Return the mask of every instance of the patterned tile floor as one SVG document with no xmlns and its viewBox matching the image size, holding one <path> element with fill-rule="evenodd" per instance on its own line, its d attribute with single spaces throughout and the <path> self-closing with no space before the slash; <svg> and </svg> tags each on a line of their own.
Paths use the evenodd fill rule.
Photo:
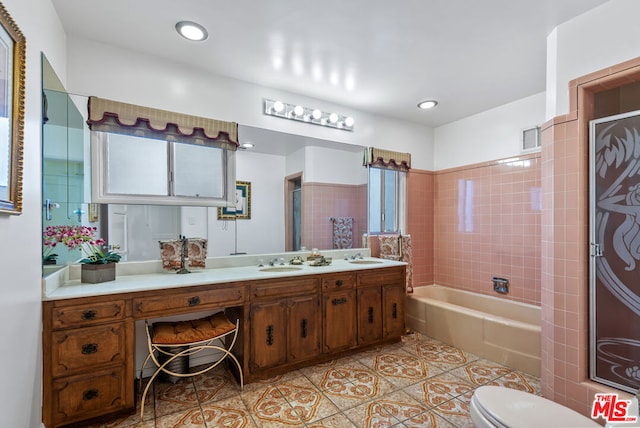
<svg viewBox="0 0 640 428">
<path fill-rule="evenodd" d="M 472 427 L 469 411 L 469 403 L 475 388 L 483 384 L 497 385 L 540 394 L 539 379 L 465 352 L 422 335 L 415 333 L 403 337 L 402 342 L 359 353 L 337 360 L 294 371 L 282 376 L 246 385 L 243 391 L 227 371 L 221 368 L 199 376 L 184 379 L 176 384 L 155 382 L 153 388 L 155 394 L 149 394 L 142 422 L 138 414 L 92 427 L 139 427 L 148 428 L 183 427 L 246 427 L 259 428 L 282 427 L 337 427 Z"/>
</svg>

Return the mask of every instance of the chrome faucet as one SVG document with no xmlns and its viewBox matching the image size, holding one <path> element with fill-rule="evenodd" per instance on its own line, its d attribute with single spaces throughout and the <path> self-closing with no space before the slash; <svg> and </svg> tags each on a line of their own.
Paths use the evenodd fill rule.
<svg viewBox="0 0 640 428">
<path fill-rule="evenodd" d="M 363 257 L 359 251 L 358 253 L 357 253 L 351 257 L 352 259 L 353 260 L 360 259 L 364 258 Z"/>
<path fill-rule="evenodd" d="M 273 266 L 277 263 L 278 259 L 279 258 L 274 258 L 270 260 L 269 260 L 268 264 L 270 265 L 268 266 Z"/>
</svg>

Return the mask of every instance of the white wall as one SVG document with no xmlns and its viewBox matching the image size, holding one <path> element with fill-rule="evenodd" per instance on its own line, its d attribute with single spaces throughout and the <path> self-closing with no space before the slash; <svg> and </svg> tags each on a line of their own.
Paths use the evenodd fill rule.
<svg viewBox="0 0 640 428">
<path fill-rule="evenodd" d="M 610 1 L 558 26 L 547 38 L 547 106 L 546 119 L 550 119 L 558 115 L 565 114 L 569 112 L 568 83 L 576 78 L 640 56 L 640 26 L 637 21 L 640 14 L 640 2 L 636 0 L 610 0 Z"/>
<path fill-rule="evenodd" d="M 66 72 L 65 38 L 59 20 L 49 0 L 3 0 L 2 2 L 25 36 L 27 44 L 26 73 L 23 194 L 23 214 L 19 216 L 0 215 L 0 276 L 0 323 L 3 327 L 0 331 L 0 340 L 2 344 L 2 382 L 0 388 L 0 424 L 4 427 L 40 427 L 41 415 L 42 360 L 41 331 L 41 145 L 41 51 L 45 53 L 63 80 Z"/>
<path fill-rule="evenodd" d="M 286 158 L 284 156 L 255 153 L 248 151 L 238 151 L 236 156 L 237 172 L 237 180 L 251 182 L 251 220 L 224 221 L 217 219 L 217 208 L 208 208 L 208 255 L 213 256 L 225 256 L 232 252 L 244 252 L 251 254 L 283 252 L 285 247 L 284 242 L 284 182 Z M 235 248 L 236 225 L 237 227 L 237 248 Z"/>
<path fill-rule="evenodd" d="M 436 128 L 434 132 L 435 147 L 434 152 L 434 162 L 435 170 L 439 170 L 520 155 L 520 146 L 521 130 L 540 125 L 544 122 L 545 104 L 545 93 L 540 93 Z"/>
<path fill-rule="evenodd" d="M 232 121 L 251 126 L 317 138 L 366 146 L 373 146 L 412 153 L 414 168 L 433 169 L 433 136 L 431 128 L 413 123 L 383 117 L 314 99 L 210 74 L 196 68 L 190 68 L 153 57 L 87 40 L 70 39 L 68 45 L 68 91 L 84 95 L 93 95 L 114 100 L 223 120 Z M 262 112 L 262 98 L 280 99 L 290 103 L 314 106 L 352 116 L 356 121 L 353 132 L 349 132 L 266 116 Z"/>
<path fill-rule="evenodd" d="M 285 164 L 286 160 L 284 156 L 259 154 L 248 152 L 242 152 L 237 155 L 237 180 L 252 182 L 252 192 L 251 221 L 238 220 L 238 252 L 261 253 L 284 251 L 285 246 L 284 241 L 284 178 Z M 267 157 L 269 163 L 264 163 Z"/>
<path fill-rule="evenodd" d="M 345 184 L 355 185 L 367 183 L 367 169 L 362 166 L 363 152 L 347 152 L 343 150 L 330 149 L 321 147 L 311 146 L 306 148 L 305 155 L 305 160 L 304 181 L 318 183 Z"/>
</svg>

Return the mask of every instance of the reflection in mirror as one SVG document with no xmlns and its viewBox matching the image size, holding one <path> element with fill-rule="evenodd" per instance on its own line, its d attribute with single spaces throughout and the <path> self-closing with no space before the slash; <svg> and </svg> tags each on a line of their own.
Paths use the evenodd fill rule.
<svg viewBox="0 0 640 428">
<path fill-rule="evenodd" d="M 236 151 L 236 180 L 251 183 L 251 219 L 218 218 L 217 207 L 104 204 L 90 204 L 90 140 L 86 123 L 86 98 L 70 95 L 43 83 L 47 97 L 49 119 L 43 126 L 43 228 L 54 225 L 82 225 L 96 227 L 99 235 L 128 261 L 160 260 L 158 240 L 175 239 L 179 235 L 208 238 L 208 256 L 224 256 L 241 253 L 251 254 L 284 252 L 304 248 L 333 249 L 333 226 L 330 218 L 352 218 L 352 248 L 361 247 L 361 235 L 366 232 L 367 169 L 361 166 L 363 147 L 288 134 L 240 125 L 237 136 L 241 143 L 251 142 L 255 147 Z M 77 249 L 71 253 L 58 246 L 55 250 L 58 266 L 77 261 L 82 256 Z M 55 74 L 43 57 L 43 82 L 47 73 Z M 50 203 L 48 211 L 46 200 Z"/>
<path fill-rule="evenodd" d="M 42 168 L 43 186 L 42 190 L 43 204 L 43 233 L 47 227 L 88 225 L 88 207 L 90 186 L 85 181 L 90 175 L 89 165 L 88 135 L 82 112 L 83 98 L 67 94 L 44 54 L 42 58 L 43 110 L 43 125 Z M 69 251 L 62 243 L 54 242 L 53 238 L 46 242 L 52 245 L 43 246 L 43 262 L 46 274 L 57 267 L 82 258 L 79 250 Z"/>
</svg>

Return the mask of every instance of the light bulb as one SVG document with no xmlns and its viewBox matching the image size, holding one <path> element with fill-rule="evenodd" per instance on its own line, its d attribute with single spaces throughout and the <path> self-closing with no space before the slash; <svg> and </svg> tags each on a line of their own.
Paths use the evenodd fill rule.
<svg viewBox="0 0 640 428">
<path fill-rule="evenodd" d="M 205 28 L 199 24 L 189 21 L 179 21 L 175 27 L 178 33 L 189 40 L 196 41 L 202 41 L 208 38 L 208 34 Z"/>
<path fill-rule="evenodd" d="M 352 127 L 354 124 L 354 119 L 351 117 L 347 117 L 344 122 L 347 127 Z"/>
<path fill-rule="evenodd" d="M 436 100 L 425 100 L 427 101 L 423 101 L 418 104 L 418 108 L 423 109 L 430 109 L 435 107 L 438 103 Z"/>
<path fill-rule="evenodd" d="M 322 112 L 320 110 L 316 109 L 314 109 L 312 113 L 312 115 L 313 119 L 318 120 L 322 117 Z"/>
<path fill-rule="evenodd" d="M 302 106 L 298 105 L 294 108 L 294 114 L 297 116 L 302 116 L 304 112 L 304 110 Z"/>
<path fill-rule="evenodd" d="M 335 124 L 338 120 L 338 115 L 334 113 L 331 113 L 329 117 L 329 119 L 330 123 Z"/>
<path fill-rule="evenodd" d="M 284 104 L 280 101 L 275 101 L 273 105 L 274 110 L 278 113 L 282 112 L 284 108 Z"/>
</svg>

